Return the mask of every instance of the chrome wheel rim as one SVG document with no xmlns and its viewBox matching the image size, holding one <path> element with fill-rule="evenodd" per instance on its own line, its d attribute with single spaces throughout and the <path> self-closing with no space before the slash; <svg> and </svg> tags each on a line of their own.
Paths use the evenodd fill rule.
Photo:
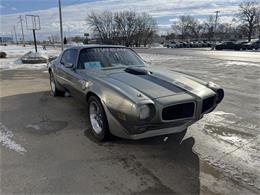
<svg viewBox="0 0 260 195">
<path fill-rule="evenodd" d="M 50 82 L 51 90 L 54 94 L 55 92 L 55 87 L 56 89 L 55 84 L 53 77 L 51 76 Z"/>
<path fill-rule="evenodd" d="M 89 109 L 90 120 L 92 127 L 95 132 L 95 133 L 100 134 L 102 131 L 103 123 L 102 118 L 102 114 L 100 108 L 97 104 L 96 102 L 91 102 Z"/>
</svg>

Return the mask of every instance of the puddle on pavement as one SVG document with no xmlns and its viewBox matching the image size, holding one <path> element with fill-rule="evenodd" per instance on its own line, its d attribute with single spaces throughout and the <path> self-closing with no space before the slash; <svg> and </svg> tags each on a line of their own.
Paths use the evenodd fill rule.
<svg viewBox="0 0 260 195">
<path fill-rule="evenodd" d="M 67 127 L 68 123 L 65 121 L 60 121 L 46 120 L 36 123 L 27 125 L 26 127 L 28 131 L 29 132 L 33 134 L 44 135 L 54 134 L 62 130 Z"/>
</svg>

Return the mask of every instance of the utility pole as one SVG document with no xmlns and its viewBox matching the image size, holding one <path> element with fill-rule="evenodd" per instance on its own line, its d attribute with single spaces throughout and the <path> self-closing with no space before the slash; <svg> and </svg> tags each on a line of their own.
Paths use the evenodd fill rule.
<svg viewBox="0 0 260 195">
<path fill-rule="evenodd" d="M 218 10 L 214 12 L 216 13 L 215 22 L 214 32 L 215 46 L 217 41 L 216 34 L 217 24 L 220 11 L 219 12 Z"/>
<path fill-rule="evenodd" d="M 22 42 L 23 46 L 25 46 L 24 39 L 24 35 L 23 24 L 23 20 L 21 15 L 17 18 L 19 18 L 19 21 L 21 25 L 22 37 Z"/>
<path fill-rule="evenodd" d="M 59 4 L 59 12 L 60 26 L 60 32 L 61 46 L 61 50 L 63 51 L 64 50 L 63 35 L 62 19 L 61 4 L 61 0 L 58 0 Z"/>
<path fill-rule="evenodd" d="M 16 33 L 16 29 L 15 24 L 13 27 L 15 36 L 16 43 L 18 46 L 17 34 Z"/>
</svg>

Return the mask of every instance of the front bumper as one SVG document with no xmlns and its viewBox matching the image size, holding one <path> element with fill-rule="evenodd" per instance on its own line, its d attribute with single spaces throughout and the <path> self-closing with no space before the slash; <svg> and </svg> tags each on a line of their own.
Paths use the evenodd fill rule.
<svg viewBox="0 0 260 195">
<path fill-rule="evenodd" d="M 196 121 L 195 119 L 187 120 L 180 122 L 174 123 L 170 123 L 164 124 L 166 123 L 156 124 L 149 124 L 141 126 L 135 126 L 133 125 L 131 129 L 126 129 L 110 112 L 107 107 L 103 104 L 107 117 L 109 127 L 111 134 L 115 135 L 116 136 L 128 139 L 132 139 L 134 140 L 151 137 L 155 136 L 162 135 L 177 133 L 181 132 L 185 130 Z"/>
</svg>

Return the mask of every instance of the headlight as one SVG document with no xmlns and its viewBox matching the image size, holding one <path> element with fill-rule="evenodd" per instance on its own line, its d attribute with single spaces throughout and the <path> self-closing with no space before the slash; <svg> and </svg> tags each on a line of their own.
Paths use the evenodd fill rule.
<svg viewBox="0 0 260 195">
<path fill-rule="evenodd" d="M 148 105 L 142 105 L 140 108 L 140 116 L 139 114 L 140 119 L 143 119 L 141 120 L 146 119 L 150 117 L 150 109 Z"/>
</svg>

